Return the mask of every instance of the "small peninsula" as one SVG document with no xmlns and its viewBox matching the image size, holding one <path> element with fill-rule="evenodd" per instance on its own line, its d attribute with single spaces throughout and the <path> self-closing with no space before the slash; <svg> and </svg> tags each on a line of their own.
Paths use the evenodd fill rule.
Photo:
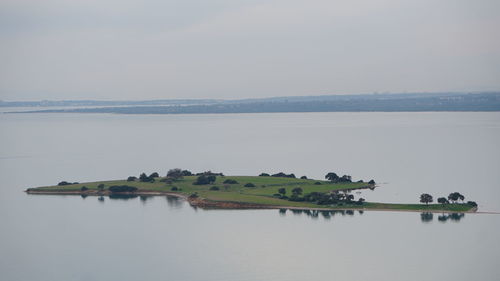
<svg viewBox="0 0 500 281">
<path fill-rule="evenodd" d="M 327 174 L 324 180 L 309 179 L 305 176 L 298 178 L 293 174 L 280 173 L 274 174 L 261 173 L 257 176 L 228 176 L 221 173 L 206 172 L 194 174 L 188 170 L 170 169 L 166 176 L 161 176 L 156 172 L 149 175 L 142 173 L 139 177 L 131 176 L 126 179 L 106 181 L 80 183 L 63 181 L 56 185 L 32 188 L 25 190 L 29 194 L 72 195 L 93 196 L 116 198 L 131 198 L 139 196 L 178 196 L 186 199 L 191 206 L 209 209 L 282 209 L 325 210 L 376 210 L 430 212 L 477 212 L 477 204 L 472 201 L 464 202 L 464 196 L 457 192 L 453 193 L 447 198 L 440 197 L 437 204 L 432 204 L 433 200 L 432 196 L 425 193 L 421 195 L 420 200 L 421 204 L 403 204 L 368 202 L 351 194 L 353 190 L 368 189 L 376 189 L 376 184 L 374 180 L 366 182 L 362 180 L 353 181 L 349 175 L 340 176 L 332 172 Z"/>
</svg>

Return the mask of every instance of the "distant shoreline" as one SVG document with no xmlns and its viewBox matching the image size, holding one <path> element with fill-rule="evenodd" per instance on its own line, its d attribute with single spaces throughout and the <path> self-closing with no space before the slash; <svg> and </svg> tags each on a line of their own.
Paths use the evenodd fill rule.
<svg viewBox="0 0 500 281">
<path fill-rule="evenodd" d="M 127 114 L 216 114 L 239 113 L 281 113 L 304 112 L 495 112 L 500 111 L 500 92 L 488 92 L 484 93 L 429 93 L 393 94 L 338 95 L 289 97 L 231 100 L 166 100 L 134 101 L 56 101 L 34 102 L 0 102 L 0 108 L 19 107 L 37 107 L 36 110 L 13 111 L 7 113 L 104 113 Z M 56 109 L 49 109 L 50 106 L 63 107 Z"/>
</svg>

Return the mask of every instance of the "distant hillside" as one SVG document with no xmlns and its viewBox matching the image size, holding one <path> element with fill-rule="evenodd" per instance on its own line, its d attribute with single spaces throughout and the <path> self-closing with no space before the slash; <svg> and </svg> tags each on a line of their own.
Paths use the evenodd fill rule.
<svg viewBox="0 0 500 281">
<path fill-rule="evenodd" d="M 142 101 L 137 105 L 132 102 L 126 106 L 119 106 L 55 109 L 38 110 L 24 112 L 51 113 L 108 113 L 131 114 L 193 114 L 216 113 L 262 113 L 285 112 L 379 112 L 412 111 L 500 111 L 500 92 L 493 93 L 476 93 L 472 94 L 462 93 L 406 94 L 380 94 L 358 95 L 342 95 L 299 97 L 287 97 L 238 100 L 178 100 L 167 102 L 170 100 L 158 101 Z"/>
</svg>

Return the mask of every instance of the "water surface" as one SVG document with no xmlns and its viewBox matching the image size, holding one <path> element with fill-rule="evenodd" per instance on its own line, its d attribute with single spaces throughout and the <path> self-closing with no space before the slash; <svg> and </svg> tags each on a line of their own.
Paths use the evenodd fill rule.
<svg viewBox="0 0 500 281">
<path fill-rule="evenodd" d="M 0 224 L 0 272 L 3 280 L 307 280 L 329 279 L 350 280 L 495 280 L 500 274 L 497 264 L 500 248 L 496 240 L 500 233 L 500 216 L 467 214 L 463 217 L 444 220 L 442 213 L 429 216 L 415 213 L 371 212 L 348 214 L 280 214 L 278 210 L 205 211 L 193 208 L 181 200 L 163 197 L 140 199 L 98 201 L 96 197 L 26 195 L 21 191 L 28 187 L 54 184 L 62 180 L 80 182 L 124 178 L 144 171 L 165 174 L 169 168 L 179 167 L 197 171 L 211 170 L 238 175 L 256 175 L 262 172 L 286 172 L 320 179 L 329 171 L 352 175 L 354 179 L 374 179 L 381 184 L 375 191 L 363 191 L 360 196 L 372 201 L 417 203 L 419 194 L 426 192 L 438 197 L 457 190 L 480 205 L 480 210 L 500 211 L 500 149 L 500 113 L 295 113 L 291 114 L 163 115 L 0 114 Z"/>
</svg>

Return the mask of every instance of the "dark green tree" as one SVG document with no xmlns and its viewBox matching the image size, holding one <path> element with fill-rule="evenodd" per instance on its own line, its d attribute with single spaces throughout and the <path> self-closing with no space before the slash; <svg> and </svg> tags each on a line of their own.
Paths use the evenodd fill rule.
<svg viewBox="0 0 500 281">
<path fill-rule="evenodd" d="M 325 175 L 325 179 L 330 180 L 328 181 L 336 182 L 339 178 L 339 177 L 336 173 L 332 172 L 329 172 L 329 173 Z"/>
<path fill-rule="evenodd" d="M 178 168 L 173 168 L 175 169 L 170 169 L 167 173 L 166 177 L 175 180 L 181 179 L 183 176 L 183 172 L 182 170 Z"/>
<path fill-rule="evenodd" d="M 284 195 L 286 194 L 286 189 L 284 188 L 279 188 L 278 191 L 279 194 Z"/>
<path fill-rule="evenodd" d="M 420 198 L 420 202 L 423 203 L 427 204 L 433 202 L 433 197 L 429 194 L 423 193 L 425 194 L 421 194 Z"/>
<path fill-rule="evenodd" d="M 449 201 L 444 197 L 439 197 L 437 200 L 437 202 L 444 205 L 445 204 L 449 204 Z"/>
</svg>

